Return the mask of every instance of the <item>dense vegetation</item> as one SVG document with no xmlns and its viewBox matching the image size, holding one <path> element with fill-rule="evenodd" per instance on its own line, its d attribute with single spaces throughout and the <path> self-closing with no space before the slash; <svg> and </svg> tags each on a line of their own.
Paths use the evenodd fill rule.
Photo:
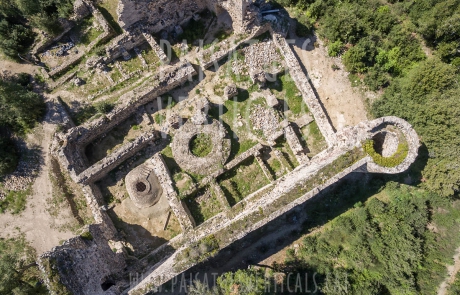
<svg viewBox="0 0 460 295">
<path fill-rule="evenodd" d="M 332 0 L 276 0 L 279 4 L 286 6 L 297 19 L 296 33 L 300 36 L 306 36 L 314 30 L 327 44 L 329 56 L 340 56 L 352 81 L 359 80 L 364 88 L 381 91 L 382 96 L 370 105 L 373 117 L 394 115 L 405 119 L 413 125 L 421 138 L 423 145 L 419 152 L 419 158 L 408 173 L 396 179 L 400 182 L 409 175 L 415 180 L 415 186 L 402 186 L 391 182 L 381 192 L 382 184 L 372 179 L 366 186 L 373 187 L 378 194 L 340 215 L 318 232 L 306 236 L 297 251 L 287 250 L 287 260 L 281 265 L 275 265 L 277 271 L 288 272 L 318 273 L 319 293 L 335 294 L 435 294 L 440 283 L 445 277 L 447 264 L 451 264 L 453 255 L 460 242 L 458 235 L 460 211 L 458 196 L 460 181 L 460 112 L 460 0 L 419 0 L 415 1 L 353 0 L 346 1 Z M 244 287 L 244 281 L 253 274 L 249 271 L 239 271 L 239 274 L 227 274 L 223 277 L 240 278 L 229 285 L 221 284 L 207 294 L 243 294 L 239 289 Z M 449 290 L 450 294 L 457 294 L 460 289 L 460 280 L 459 275 Z M 347 188 L 340 198 L 354 198 L 359 189 L 353 193 Z M 267 294 L 255 286 L 256 294 Z M 307 223 L 304 231 L 312 230 Z M 340 288 L 327 288 L 338 284 Z"/>
<path fill-rule="evenodd" d="M 30 86 L 29 82 L 31 78 L 26 74 L 20 74 L 4 80 L 0 79 L 0 129 L 1 133 L 0 142 L 0 176 L 12 172 L 16 167 L 18 159 L 18 154 L 10 135 L 12 131 L 18 134 L 23 134 L 32 128 L 40 117 L 42 116 L 45 108 L 45 104 L 39 95 L 29 90 Z"/>
<path fill-rule="evenodd" d="M 422 172 L 423 180 L 428 188 L 445 196 L 451 196 L 458 193 L 460 182 L 460 156 L 459 152 L 460 140 L 460 87 L 458 83 L 459 76 L 455 68 L 436 59 L 429 59 L 414 67 L 406 76 L 396 80 L 385 92 L 381 99 L 375 102 L 373 106 L 373 112 L 375 116 L 392 115 L 398 116 L 407 120 L 413 125 L 428 149 L 429 155 L 428 161 Z"/>
<path fill-rule="evenodd" d="M 384 157 L 376 151 L 374 147 L 375 143 L 373 140 L 367 140 L 363 145 L 364 151 L 372 157 L 375 163 L 381 166 L 386 167 L 395 167 L 402 163 L 407 156 L 408 152 L 408 147 L 407 143 L 400 143 L 397 150 L 393 156 L 389 157 Z"/>
<path fill-rule="evenodd" d="M 459 229 L 460 205 L 458 201 L 453 203 L 440 196 L 418 189 L 405 186 L 400 187 L 394 183 L 389 183 L 383 192 L 367 201 L 364 205 L 358 204 L 355 208 L 340 216 L 328 225 L 327 229 L 317 234 L 307 236 L 297 254 L 289 250 L 286 266 L 295 266 L 299 271 L 306 267 L 314 269 L 323 276 L 322 288 L 329 284 L 326 273 L 343 273 L 341 286 L 348 286 L 349 294 L 434 294 L 445 271 L 444 263 L 450 263 L 452 254 L 460 241 L 459 237 L 454 233 Z M 436 211 L 429 211 L 434 207 Z"/>
<path fill-rule="evenodd" d="M 39 283 L 40 279 L 40 273 L 35 262 L 35 254 L 34 249 L 27 245 L 23 238 L 19 238 L 15 239 L 0 239 L 0 294 L 47 294 L 47 290 L 43 284 Z"/>
<path fill-rule="evenodd" d="M 352 80 L 362 80 L 367 87 L 372 90 L 384 89 L 384 95 L 372 105 L 372 112 L 375 117 L 393 115 L 401 117 L 413 124 L 429 152 L 422 156 L 428 157 L 426 168 L 422 170 L 423 181 L 429 189 L 445 196 L 452 196 L 458 192 L 460 183 L 460 166 L 458 152 L 460 133 L 459 116 L 460 88 L 459 84 L 460 76 L 460 2 L 455 0 L 387 1 L 374 0 L 366 1 L 307 0 L 277 0 L 282 6 L 290 6 L 302 28 L 315 29 L 327 44 L 330 56 L 342 56 L 343 62 Z M 431 51 L 433 56 L 427 55 L 422 50 L 423 43 L 429 47 L 424 51 Z"/>
<path fill-rule="evenodd" d="M 62 28 L 58 18 L 67 18 L 73 12 L 73 0 L 40 0 L 36 1 L 24 0 L 0 0 L 0 49 L 4 54 L 13 58 L 18 58 L 18 53 L 23 53 L 32 43 L 34 39 L 34 34 L 31 28 L 37 28 L 44 31 L 49 34 L 54 35 L 60 32 Z"/>
</svg>

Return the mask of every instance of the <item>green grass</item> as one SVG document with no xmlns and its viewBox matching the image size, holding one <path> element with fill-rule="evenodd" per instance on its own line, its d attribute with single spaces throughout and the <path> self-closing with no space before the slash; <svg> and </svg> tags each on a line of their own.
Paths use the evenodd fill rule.
<svg viewBox="0 0 460 295">
<path fill-rule="evenodd" d="M 303 99 L 301 93 L 292 79 L 289 75 L 283 75 L 277 77 L 277 81 L 268 83 L 269 88 L 273 91 L 277 98 L 283 101 L 287 105 L 289 110 L 295 115 L 299 115 L 304 114 L 309 112 L 308 108 Z"/>
<path fill-rule="evenodd" d="M 218 180 L 227 199 L 230 205 L 233 206 L 251 193 L 261 188 L 269 183 L 255 159 L 254 157 L 251 157 L 244 161 L 236 167 L 220 176 Z"/>
<path fill-rule="evenodd" d="M 197 193 L 187 197 L 184 200 L 184 202 L 190 211 L 197 225 L 198 225 L 209 219 L 217 214 L 222 211 L 221 205 L 214 191 L 210 187 L 206 187 L 199 190 Z M 198 202 L 196 199 L 206 194 L 208 195 L 207 201 Z"/>
<path fill-rule="evenodd" d="M 216 38 L 220 41 L 219 42 L 224 40 L 228 38 L 230 35 L 231 37 L 231 33 L 229 33 L 222 29 L 221 29 L 215 33 L 214 36 Z"/>
<path fill-rule="evenodd" d="M 85 18 L 71 30 L 71 34 L 73 34 L 77 35 L 80 40 L 81 43 L 86 46 L 88 45 L 98 37 L 103 32 L 102 29 L 96 29 L 93 25 L 95 21 L 95 18 L 91 16 L 92 17 L 87 17 Z"/>
<path fill-rule="evenodd" d="M 283 175 L 284 175 L 284 173 L 282 165 L 280 161 L 274 156 L 267 161 L 267 164 L 268 168 L 276 179 Z"/>
<path fill-rule="evenodd" d="M 376 164 L 385 167 L 395 167 L 402 163 L 407 156 L 408 152 L 408 146 L 407 142 L 399 143 L 397 150 L 394 155 L 388 157 L 384 157 L 375 151 L 374 146 L 374 140 L 368 140 L 364 143 L 363 148 L 366 152 L 366 153 L 370 155 Z"/>
<path fill-rule="evenodd" d="M 166 118 L 166 116 L 165 115 L 160 113 L 156 113 L 154 117 L 155 124 L 156 123 L 160 125 L 163 123 Z"/>
<path fill-rule="evenodd" d="M 121 58 L 120 57 L 119 61 L 124 71 L 131 73 L 136 71 L 142 68 L 142 64 L 140 59 L 137 56 L 134 51 L 130 51 L 129 53 L 132 57 L 132 58 L 126 61 Z"/>
<path fill-rule="evenodd" d="M 118 1 L 116 0 L 104 0 L 106 1 L 99 2 L 97 6 L 97 7 L 101 13 L 110 25 L 115 31 L 117 35 L 119 35 L 123 33 L 123 31 L 119 25 L 117 21 L 118 17 L 117 11 Z"/>
<path fill-rule="evenodd" d="M 119 70 L 115 67 L 113 67 L 110 73 L 110 75 L 112 79 L 115 83 L 119 81 L 123 78 L 122 75 Z"/>
<path fill-rule="evenodd" d="M 190 142 L 190 149 L 193 155 L 197 156 L 198 157 L 204 157 L 206 156 L 212 151 L 213 147 L 211 137 L 209 134 L 201 133 L 195 136 L 194 136 Z"/>
<path fill-rule="evenodd" d="M 13 214 L 17 214 L 21 212 L 25 209 L 26 205 L 27 198 L 31 193 L 31 186 L 29 186 L 26 190 L 20 191 L 7 191 L 6 194 L 5 198 L 3 198 L 0 202 L 0 212 L 2 213 L 6 212 L 10 212 Z"/>
</svg>

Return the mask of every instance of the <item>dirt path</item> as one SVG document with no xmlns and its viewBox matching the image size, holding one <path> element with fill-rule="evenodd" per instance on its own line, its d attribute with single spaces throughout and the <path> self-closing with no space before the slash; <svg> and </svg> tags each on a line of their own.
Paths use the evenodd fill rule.
<svg viewBox="0 0 460 295">
<path fill-rule="evenodd" d="M 447 291 L 449 286 L 455 281 L 456 275 L 460 270 L 460 247 L 458 248 L 457 248 L 454 257 L 453 255 L 454 264 L 452 265 L 447 266 L 448 275 L 446 278 L 440 285 L 437 292 L 437 295 L 447 295 L 448 293 Z"/>
<path fill-rule="evenodd" d="M 15 215 L 8 213 L 0 214 L 0 237 L 14 237 L 23 233 L 27 241 L 37 250 L 37 255 L 49 250 L 54 246 L 59 245 L 60 241 L 71 238 L 74 234 L 68 230 L 63 231 L 57 230 L 64 225 L 73 221 L 72 213 L 69 208 L 61 208 L 61 215 L 58 219 L 50 215 L 47 210 L 48 203 L 47 199 L 51 197 L 53 193 L 53 188 L 49 176 L 49 163 L 50 161 L 49 148 L 55 127 L 52 123 L 53 115 L 51 111 L 48 111 L 44 120 L 39 129 L 42 132 L 36 132 L 32 135 L 33 139 L 38 139 L 41 151 L 42 161 L 39 174 L 32 187 L 32 195 L 28 196 L 26 209 L 19 214 Z"/>
<path fill-rule="evenodd" d="M 25 73 L 32 74 L 37 71 L 40 67 L 31 64 L 21 63 L 21 64 L 11 61 L 3 60 L 1 56 L 0 57 L 0 70 L 4 70 L 9 71 L 12 73 Z"/>
<path fill-rule="evenodd" d="M 367 96 L 373 96 L 372 93 L 363 93 L 357 88 L 352 87 L 346 72 L 340 58 L 332 58 L 327 56 L 327 50 L 319 39 L 309 38 L 300 38 L 295 36 L 295 27 L 293 23 L 288 37 L 294 36 L 295 43 L 293 45 L 294 51 L 306 70 L 332 123 L 335 129 L 339 130 L 346 126 L 353 126 L 362 121 L 367 119 L 367 112 L 365 102 Z M 334 64 L 341 68 L 336 70 L 331 68 Z M 315 40 L 317 45 L 315 46 Z"/>
</svg>

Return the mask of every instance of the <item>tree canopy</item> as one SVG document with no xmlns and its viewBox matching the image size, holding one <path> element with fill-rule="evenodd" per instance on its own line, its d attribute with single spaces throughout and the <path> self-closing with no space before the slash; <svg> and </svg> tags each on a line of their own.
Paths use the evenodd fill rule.
<svg viewBox="0 0 460 295">
<path fill-rule="evenodd" d="M 35 37 L 32 28 L 38 28 L 52 35 L 59 33 L 62 29 L 59 18 L 65 18 L 69 17 L 73 10 L 73 0 L 40 0 L 36 1 L 24 0 L 0 0 L 0 49 L 7 56 L 17 59 L 19 53 L 24 53 L 32 43 Z"/>
<path fill-rule="evenodd" d="M 0 176 L 10 173 L 16 168 L 19 155 L 10 136 L 11 131 L 19 134 L 23 134 L 35 126 L 36 122 L 40 119 L 43 114 L 45 109 L 45 105 L 41 97 L 36 93 L 28 89 L 30 76 L 27 74 L 19 74 L 7 80 L 0 79 L 0 129 L 1 133 L 0 142 Z"/>
<path fill-rule="evenodd" d="M 381 98 L 374 103 L 372 110 L 376 117 L 388 115 L 393 115 L 403 118 L 412 123 L 429 151 L 429 158 L 426 166 L 422 173 L 427 186 L 431 189 L 445 196 L 450 196 L 459 191 L 460 181 L 460 153 L 458 148 L 460 144 L 460 97 L 460 88 L 455 68 L 434 58 L 423 62 L 414 68 L 404 77 L 393 82 Z"/>
<path fill-rule="evenodd" d="M 38 94 L 29 90 L 22 85 L 14 81 L 10 82 L 0 80 L 0 126 L 6 126 L 17 132 L 25 132 L 34 126 L 37 121 L 43 114 L 45 106 L 43 101 Z"/>
<path fill-rule="evenodd" d="M 19 238 L 15 239 L 0 239 L 0 294 L 47 294 L 46 288 L 42 285 L 38 283 L 40 279 L 40 274 L 35 262 L 35 251 L 29 246 L 28 246 L 23 238 Z"/>
</svg>

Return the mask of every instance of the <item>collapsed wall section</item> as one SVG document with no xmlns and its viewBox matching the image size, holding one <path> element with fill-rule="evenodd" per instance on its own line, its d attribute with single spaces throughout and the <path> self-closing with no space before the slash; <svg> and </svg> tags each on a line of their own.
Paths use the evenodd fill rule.
<svg viewBox="0 0 460 295">
<path fill-rule="evenodd" d="M 89 225 L 88 231 L 83 234 L 64 242 L 62 246 L 56 247 L 40 256 L 38 260 L 39 269 L 45 274 L 45 283 L 52 294 L 64 294 L 65 290 L 76 295 L 97 294 L 120 294 L 120 286 L 116 284 L 120 282 L 123 271 L 126 266 L 126 262 L 122 253 L 114 253 L 109 244 L 108 240 L 104 236 L 100 224 Z"/>
</svg>

